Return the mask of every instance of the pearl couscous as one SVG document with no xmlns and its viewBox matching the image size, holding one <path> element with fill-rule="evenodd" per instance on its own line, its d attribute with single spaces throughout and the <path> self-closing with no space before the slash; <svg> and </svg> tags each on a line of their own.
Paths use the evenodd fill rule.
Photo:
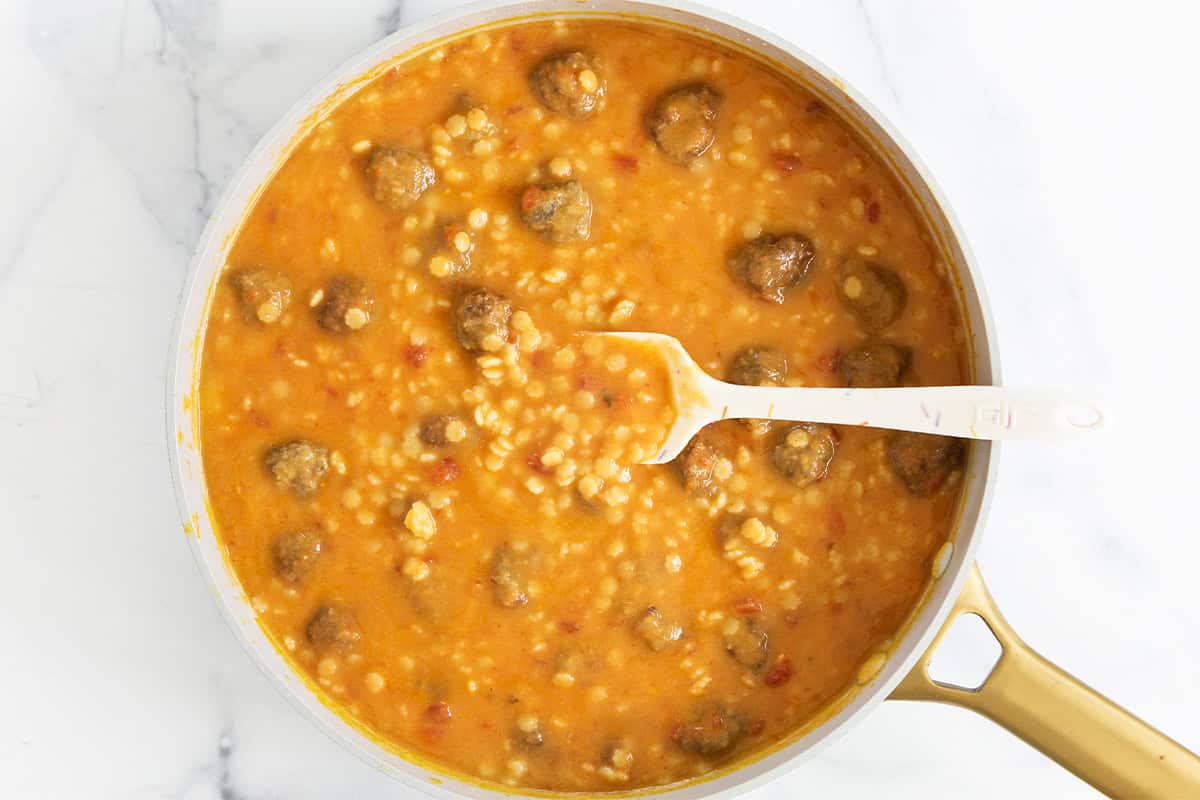
<svg viewBox="0 0 1200 800">
<path fill-rule="evenodd" d="M 886 663 L 887 648 L 948 556 L 965 447 L 955 440 L 813 424 L 728 420 L 708 427 L 673 465 L 647 466 L 674 419 L 665 367 L 636 345 L 580 335 L 589 330 L 649 330 L 673 334 L 716 377 L 755 385 L 870 386 L 967 382 L 965 335 L 945 263 L 898 184 L 844 122 L 809 92 L 754 59 L 687 33 L 639 21 L 534 21 L 480 32 L 395 63 L 313 124 L 260 193 L 233 242 L 206 328 L 200 391 L 203 452 L 215 528 L 265 630 L 328 704 L 388 745 L 490 783 L 593 794 L 661 785 L 700 776 L 791 737 Z"/>
</svg>

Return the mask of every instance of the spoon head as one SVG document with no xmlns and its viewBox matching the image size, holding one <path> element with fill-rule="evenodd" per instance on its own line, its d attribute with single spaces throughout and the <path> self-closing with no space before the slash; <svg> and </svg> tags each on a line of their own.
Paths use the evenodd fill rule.
<svg viewBox="0 0 1200 800">
<path fill-rule="evenodd" d="M 675 459 L 700 429 L 709 421 L 706 384 L 712 380 L 694 361 L 677 339 L 666 334 L 642 332 L 602 331 L 598 332 L 587 332 L 581 335 L 603 337 L 637 343 L 649 348 L 661 359 L 668 372 L 671 390 L 671 400 L 675 414 L 674 420 L 654 457 L 640 462 L 644 464 L 665 464 Z"/>
</svg>

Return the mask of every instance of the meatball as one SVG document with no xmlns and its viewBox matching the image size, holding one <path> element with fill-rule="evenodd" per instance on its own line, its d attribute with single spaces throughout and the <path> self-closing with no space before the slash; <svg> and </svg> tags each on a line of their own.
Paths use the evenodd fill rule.
<svg viewBox="0 0 1200 800">
<path fill-rule="evenodd" d="M 727 380 L 732 383 L 751 386 L 782 386 L 785 382 L 788 370 L 787 358 L 782 351 L 769 347 L 747 347 L 736 354 L 727 371 Z M 741 423 L 757 436 L 763 436 L 770 432 L 772 425 L 771 420 L 761 419 L 744 419 Z"/>
<path fill-rule="evenodd" d="M 375 298 L 366 283 L 355 276 L 338 276 L 330 280 L 324 291 L 323 302 L 317 307 L 317 320 L 319 325 L 327 330 L 337 333 L 362 329 L 370 320 Z"/>
<path fill-rule="evenodd" d="M 687 445 L 674 462 L 685 490 L 694 496 L 704 498 L 715 494 L 720 479 L 718 465 L 724 458 L 720 450 L 702 437 L 697 436 Z"/>
<path fill-rule="evenodd" d="M 551 242 L 560 244 L 589 238 L 592 209 L 590 197 L 578 181 L 567 181 L 562 183 L 542 184 L 531 184 L 522 191 L 519 204 L 519 213 L 522 220 L 529 229 Z"/>
<path fill-rule="evenodd" d="M 681 637 L 683 632 L 682 627 L 674 621 L 669 619 L 654 606 L 650 606 L 641 617 L 634 626 L 634 630 L 654 652 L 660 652 Z"/>
<path fill-rule="evenodd" d="M 959 439 L 938 435 L 907 432 L 896 432 L 889 438 L 887 449 L 888 458 L 893 471 L 909 492 L 922 497 L 934 493 L 944 482 L 951 472 L 962 464 L 965 453 L 964 442 Z"/>
<path fill-rule="evenodd" d="M 343 650 L 352 648 L 362 638 L 354 614 L 336 605 L 323 605 L 311 618 L 306 629 L 306 635 L 311 644 L 319 648 L 329 648 Z"/>
<path fill-rule="evenodd" d="M 540 62 L 534 69 L 531 75 L 533 89 L 544 106 L 553 111 L 575 119 L 586 118 L 599 108 L 606 92 L 606 83 L 599 75 L 590 59 L 581 52 L 573 51 L 552 56 Z"/>
<path fill-rule="evenodd" d="M 750 730 L 749 722 L 743 714 L 729 708 L 716 706 L 707 706 L 700 709 L 690 721 L 680 724 L 674 735 L 676 743 L 684 750 L 704 755 L 711 755 L 729 750 L 741 740 Z"/>
<path fill-rule="evenodd" d="M 447 444 L 462 441 L 466 433 L 465 425 L 458 417 L 450 415 L 429 416 L 423 421 L 419 435 L 422 442 L 433 447 L 441 447 Z"/>
<path fill-rule="evenodd" d="M 268 324 L 277 322 L 292 301 L 292 286 L 289 278 L 281 273 L 262 269 L 252 269 L 238 272 L 231 278 L 240 300 L 244 316 L 250 320 L 256 320 Z"/>
<path fill-rule="evenodd" d="M 899 385 L 902 377 L 911 363 L 912 353 L 911 348 L 883 342 L 876 342 L 862 345 L 847 352 L 840 357 L 838 364 L 839 375 L 846 387 L 863 388 L 895 387 Z"/>
<path fill-rule="evenodd" d="M 322 550 L 322 543 L 320 533 L 313 529 L 303 529 L 282 534 L 275 541 L 272 548 L 273 561 L 276 573 L 286 582 L 296 584 L 303 582 L 316 566 Z"/>
<path fill-rule="evenodd" d="M 528 592 L 529 574 L 534 567 L 535 557 L 529 550 L 520 551 L 506 543 L 497 548 L 492 559 L 490 577 L 496 601 L 503 607 L 510 608 L 525 605 L 528 601 Z"/>
<path fill-rule="evenodd" d="M 836 432 L 830 426 L 817 423 L 801 423 L 784 432 L 771 452 L 772 463 L 777 471 L 799 488 L 807 486 L 824 478 L 834 457 L 837 446 Z"/>
<path fill-rule="evenodd" d="M 744 617 L 739 620 L 734 620 L 726 625 L 722 639 L 722 645 L 726 652 L 739 664 L 752 672 L 760 672 L 768 660 L 769 642 L 767 633 L 759 628 L 758 623 L 752 618 Z"/>
<path fill-rule="evenodd" d="M 409 149 L 381 146 L 373 149 L 365 164 L 365 174 L 369 191 L 374 199 L 389 210 L 399 212 L 412 208 L 422 195 L 436 183 L 436 171 L 424 154 Z"/>
<path fill-rule="evenodd" d="M 299 497 L 308 496 L 318 489 L 329 468 L 328 450 L 323 446 L 304 440 L 297 440 L 275 446 L 266 453 L 265 464 L 279 486 L 289 490 Z"/>
<path fill-rule="evenodd" d="M 780 236 L 764 234 L 741 246 L 732 256 L 729 263 L 730 270 L 734 278 L 743 282 L 756 294 L 763 299 L 776 304 L 782 303 L 788 290 L 802 282 L 807 276 L 815 255 L 814 248 L 808 239 L 798 234 L 787 234 Z"/>
<path fill-rule="evenodd" d="M 782 351 L 769 347 L 748 347 L 738 352 L 731 363 L 727 375 L 728 382 L 749 386 L 783 386 L 788 372 L 788 364 L 786 356 Z"/>
<path fill-rule="evenodd" d="M 500 349 L 508 339 L 510 333 L 509 322 L 513 312 L 511 303 L 503 296 L 484 288 L 473 288 L 464 292 L 458 297 L 454 307 L 454 319 L 457 338 L 464 348 L 471 352 L 490 352 Z"/>
<path fill-rule="evenodd" d="M 839 280 L 839 295 L 843 304 L 856 319 L 862 328 L 871 333 L 877 333 L 895 322 L 904 311 L 907 300 L 907 292 L 904 282 L 896 272 L 876 264 L 853 258 L 844 262 Z"/>
<path fill-rule="evenodd" d="M 691 84 L 669 91 L 657 100 L 650 113 L 648 120 L 649 131 L 660 151 L 669 159 L 681 164 L 687 164 L 704 154 L 711 146 L 715 138 L 715 122 L 721 102 L 721 96 L 716 90 L 705 84 Z"/>
</svg>

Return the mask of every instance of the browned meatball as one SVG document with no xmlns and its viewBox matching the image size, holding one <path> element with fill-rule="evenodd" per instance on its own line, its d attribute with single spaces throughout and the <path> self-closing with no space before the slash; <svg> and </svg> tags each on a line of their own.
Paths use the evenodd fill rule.
<svg viewBox="0 0 1200 800">
<path fill-rule="evenodd" d="M 723 456 L 719 449 L 700 436 L 697 436 L 687 445 L 674 462 L 685 490 L 694 496 L 703 498 L 712 496 L 717 490 L 718 478 L 716 474 L 716 466 Z"/>
<path fill-rule="evenodd" d="M 681 637 L 683 632 L 682 628 L 677 622 L 669 619 L 654 606 L 650 606 L 635 624 L 634 630 L 654 652 L 660 652 Z"/>
<path fill-rule="evenodd" d="M 534 69 L 531 75 L 532 86 L 539 99 L 548 109 L 575 119 L 586 118 L 599 108 L 606 92 L 606 84 L 589 58 L 581 52 L 573 51 L 552 56 L 540 62 Z"/>
<path fill-rule="evenodd" d="M 744 617 L 728 624 L 723 633 L 722 644 L 726 652 L 740 665 L 753 672 L 759 672 L 765 665 L 768 659 L 769 643 L 767 632 L 759 628 L 757 621 L 749 617 Z"/>
<path fill-rule="evenodd" d="M 276 573 L 286 582 L 296 584 L 303 582 L 316 566 L 322 551 L 322 541 L 319 532 L 313 529 L 302 529 L 281 534 L 275 541 L 272 548 L 273 561 Z"/>
<path fill-rule="evenodd" d="M 317 321 L 320 326 L 332 332 L 339 333 L 349 330 L 355 331 L 361 329 L 370 321 L 374 302 L 374 295 L 364 281 L 354 276 L 338 276 L 331 279 L 324 290 L 323 300 L 317 309 Z"/>
<path fill-rule="evenodd" d="M 907 432 L 894 432 L 888 442 L 887 453 L 893 471 L 909 492 L 922 497 L 934 493 L 945 481 L 951 472 L 961 466 L 965 453 L 965 446 L 962 440 L 945 436 Z"/>
<path fill-rule="evenodd" d="M 369 190 L 373 198 L 382 205 L 392 211 L 403 211 L 413 207 L 422 195 L 436 183 L 436 171 L 424 154 L 404 148 L 380 146 L 373 149 L 365 164 L 365 174 Z"/>
<path fill-rule="evenodd" d="M 769 347 L 748 347 L 737 353 L 730 365 L 727 374 L 727 380 L 733 383 L 751 386 L 782 386 L 787 378 L 788 364 L 786 356 L 782 351 Z M 741 423 L 757 436 L 767 435 L 772 427 L 772 421 L 765 419 L 744 419 Z"/>
<path fill-rule="evenodd" d="M 843 304 L 853 315 L 864 330 L 873 333 L 879 332 L 897 320 L 904 311 L 907 300 L 907 292 L 904 282 L 896 272 L 885 267 L 852 257 L 844 262 L 839 280 L 839 295 Z"/>
<path fill-rule="evenodd" d="M 648 125 L 651 135 L 661 152 L 669 159 L 681 164 L 687 164 L 705 153 L 712 146 L 715 136 L 715 123 L 721 102 L 721 96 L 715 89 L 705 84 L 691 84 L 669 91 L 657 100 L 648 117 Z"/>
<path fill-rule="evenodd" d="M 419 435 L 422 442 L 434 447 L 441 447 L 452 441 L 459 441 L 463 437 L 451 438 L 455 433 L 463 431 L 461 420 L 452 415 L 439 415 L 426 418 L 422 424 Z"/>
<path fill-rule="evenodd" d="M 679 747 L 687 751 L 707 755 L 724 752 L 736 745 L 750 730 L 749 722 L 743 714 L 727 707 L 715 706 L 705 706 L 698 710 L 696 714 L 690 721 L 683 723 L 677 728 L 674 738 Z"/>
<path fill-rule="evenodd" d="M 528 586 L 531 573 L 535 567 L 536 557 L 530 550 L 518 550 L 511 545 L 506 543 L 497 548 L 492 559 L 490 577 L 496 601 L 503 607 L 510 608 L 525 605 L 528 601 Z"/>
<path fill-rule="evenodd" d="M 771 452 L 772 463 L 780 473 L 798 487 L 804 487 L 825 478 L 837 448 L 836 432 L 830 426 L 817 423 L 801 423 L 784 432 Z"/>
<path fill-rule="evenodd" d="M 788 364 L 786 356 L 781 350 L 769 347 L 748 347 L 738 352 L 731 363 L 728 372 L 728 382 L 750 386 L 782 386 L 787 378 Z"/>
<path fill-rule="evenodd" d="M 238 294 L 244 316 L 250 320 L 257 320 L 267 325 L 276 322 L 290 305 L 292 298 L 292 286 L 289 278 L 281 273 L 262 269 L 242 270 L 232 276 L 232 282 Z"/>
<path fill-rule="evenodd" d="M 875 342 L 862 345 L 843 354 L 839 359 L 838 367 L 839 374 L 846 387 L 863 388 L 877 388 L 898 386 L 904 373 L 908 370 L 912 356 L 911 348 L 883 342 Z"/>
<path fill-rule="evenodd" d="M 298 496 L 305 497 L 317 490 L 329 469 L 328 449 L 323 446 L 304 440 L 298 440 L 275 446 L 266 453 L 265 464 L 279 486 L 291 491 Z"/>
<path fill-rule="evenodd" d="M 522 191 L 519 204 L 520 217 L 528 228 L 551 242 L 562 243 L 585 240 L 589 237 L 592 208 L 590 197 L 578 181 L 568 181 L 563 183 L 541 184 L 531 184 Z"/>
<path fill-rule="evenodd" d="M 454 313 L 456 336 L 464 348 L 472 352 L 490 352 L 500 349 L 510 337 L 509 322 L 513 312 L 511 303 L 503 296 L 480 286 L 461 293 L 455 302 Z"/>
<path fill-rule="evenodd" d="M 811 241 L 798 234 L 775 235 L 764 234 L 745 244 L 733 253 L 729 263 L 730 270 L 735 279 L 743 282 L 755 293 L 763 299 L 776 304 L 782 303 L 788 290 L 802 282 L 807 276 L 815 255 Z"/>
<path fill-rule="evenodd" d="M 361 635 L 354 614 L 336 605 L 325 605 L 320 607 L 310 620 L 306 629 L 307 639 L 316 647 L 343 650 L 350 649 L 359 642 Z"/>
</svg>

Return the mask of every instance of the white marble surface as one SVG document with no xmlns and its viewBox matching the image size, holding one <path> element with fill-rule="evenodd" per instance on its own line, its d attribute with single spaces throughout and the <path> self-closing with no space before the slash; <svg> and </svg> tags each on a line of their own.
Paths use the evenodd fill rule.
<svg viewBox="0 0 1200 800">
<path fill-rule="evenodd" d="M 217 195 L 258 136 L 321 74 L 390 30 L 454 3 L 306 0 L 8 0 L 0 9 L 0 449 L 0 687 L 0 798 L 376 798 L 401 796 L 403 790 L 341 751 L 305 721 L 260 676 L 223 624 L 195 568 L 176 516 L 167 475 L 162 400 L 167 337 L 192 246 Z M 1015 1 L 999 3 L 713 0 L 803 45 L 870 97 L 917 147 L 958 211 L 980 262 L 992 300 L 1008 383 L 1077 386 L 1119 411 L 1119 428 L 1093 442 L 1008 447 L 980 560 L 998 601 L 1029 642 L 1191 747 L 1200 749 L 1196 664 L 1200 662 L 1197 499 L 1196 368 L 1198 163 L 1196 4 Z M 757 792 L 755 797 L 1089 797 L 1091 790 L 999 729 L 959 709 L 889 702 L 800 771 Z"/>
</svg>

